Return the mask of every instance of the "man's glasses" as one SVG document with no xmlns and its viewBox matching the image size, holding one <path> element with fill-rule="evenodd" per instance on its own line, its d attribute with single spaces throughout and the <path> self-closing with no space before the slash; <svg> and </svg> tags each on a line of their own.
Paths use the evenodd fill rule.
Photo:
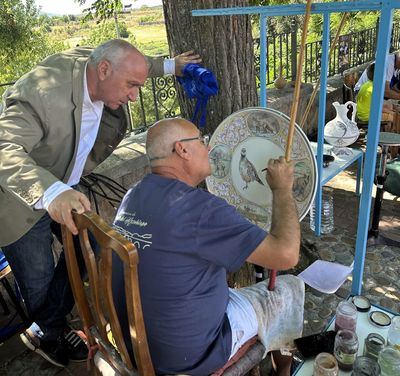
<svg viewBox="0 0 400 376">
<path fill-rule="evenodd" d="M 209 135 L 203 135 L 205 136 L 201 136 L 190 138 L 186 138 L 175 141 L 178 142 L 185 142 L 189 141 L 198 140 L 202 143 L 203 143 L 203 145 L 207 147 L 209 143 L 210 137 Z M 175 146 L 172 150 L 172 152 L 175 152 Z"/>
</svg>

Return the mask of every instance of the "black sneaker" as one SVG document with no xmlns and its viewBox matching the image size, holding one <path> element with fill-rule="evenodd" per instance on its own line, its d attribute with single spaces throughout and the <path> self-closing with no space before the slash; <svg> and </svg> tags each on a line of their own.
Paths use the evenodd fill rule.
<svg viewBox="0 0 400 376">
<path fill-rule="evenodd" d="M 87 360 L 88 354 L 88 348 L 86 342 L 81 338 L 85 336 L 81 331 L 81 337 L 78 332 L 70 328 L 66 328 L 61 336 L 63 345 L 67 349 L 67 353 L 69 358 L 72 362 L 82 362 Z"/>
<path fill-rule="evenodd" d="M 41 340 L 35 336 L 28 330 L 26 330 L 19 335 L 23 343 L 31 350 L 35 352 L 54 365 L 60 367 L 65 367 L 68 363 L 69 358 L 68 354 L 65 350 L 65 346 L 60 338 L 55 341 L 45 341 Z"/>
</svg>

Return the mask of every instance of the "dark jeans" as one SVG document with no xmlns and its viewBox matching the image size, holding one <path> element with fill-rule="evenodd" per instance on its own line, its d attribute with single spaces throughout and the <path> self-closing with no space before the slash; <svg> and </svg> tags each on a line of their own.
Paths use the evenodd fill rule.
<svg viewBox="0 0 400 376">
<path fill-rule="evenodd" d="M 30 319 L 38 324 L 44 333 L 44 340 L 55 340 L 66 326 L 66 316 L 72 309 L 74 305 L 74 300 L 69 282 L 64 253 L 63 251 L 55 268 L 52 249 L 53 233 L 60 239 L 61 235 L 61 227 L 51 219 L 47 212 L 24 236 L 12 244 L 2 248 L 18 283 L 27 308 Z M 75 246 L 79 243 L 74 238 Z"/>
</svg>

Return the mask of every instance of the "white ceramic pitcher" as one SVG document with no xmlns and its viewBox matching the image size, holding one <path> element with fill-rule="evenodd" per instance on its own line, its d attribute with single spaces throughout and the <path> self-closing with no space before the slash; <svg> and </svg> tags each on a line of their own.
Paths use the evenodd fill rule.
<svg viewBox="0 0 400 376">
<path fill-rule="evenodd" d="M 359 130 L 355 121 L 356 111 L 357 104 L 351 101 L 349 101 L 344 104 L 339 104 L 339 102 L 334 102 L 333 105 L 336 110 L 336 117 L 327 123 L 325 127 L 324 134 L 325 140 L 330 144 L 336 147 L 345 147 L 350 145 L 358 139 L 359 135 Z M 352 114 L 351 119 L 348 119 L 347 114 L 350 108 L 352 108 Z"/>
</svg>

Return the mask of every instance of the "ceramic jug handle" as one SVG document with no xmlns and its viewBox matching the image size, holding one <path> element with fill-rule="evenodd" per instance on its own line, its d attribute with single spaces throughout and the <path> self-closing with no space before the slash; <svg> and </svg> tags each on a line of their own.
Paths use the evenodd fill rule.
<svg viewBox="0 0 400 376">
<path fill-rule="evenodd" d="M 353 111 L 352 112 L 351 121 L 354 122 L 355 122 L 356 113 L 356 109 L 357 107 L 356 103 L 352 102 L 353 101 L 348 101 L 347 103 L 346 101 L 346 106 L 348 109 L 350 105 L 351 106 Z"/>
</svg>

